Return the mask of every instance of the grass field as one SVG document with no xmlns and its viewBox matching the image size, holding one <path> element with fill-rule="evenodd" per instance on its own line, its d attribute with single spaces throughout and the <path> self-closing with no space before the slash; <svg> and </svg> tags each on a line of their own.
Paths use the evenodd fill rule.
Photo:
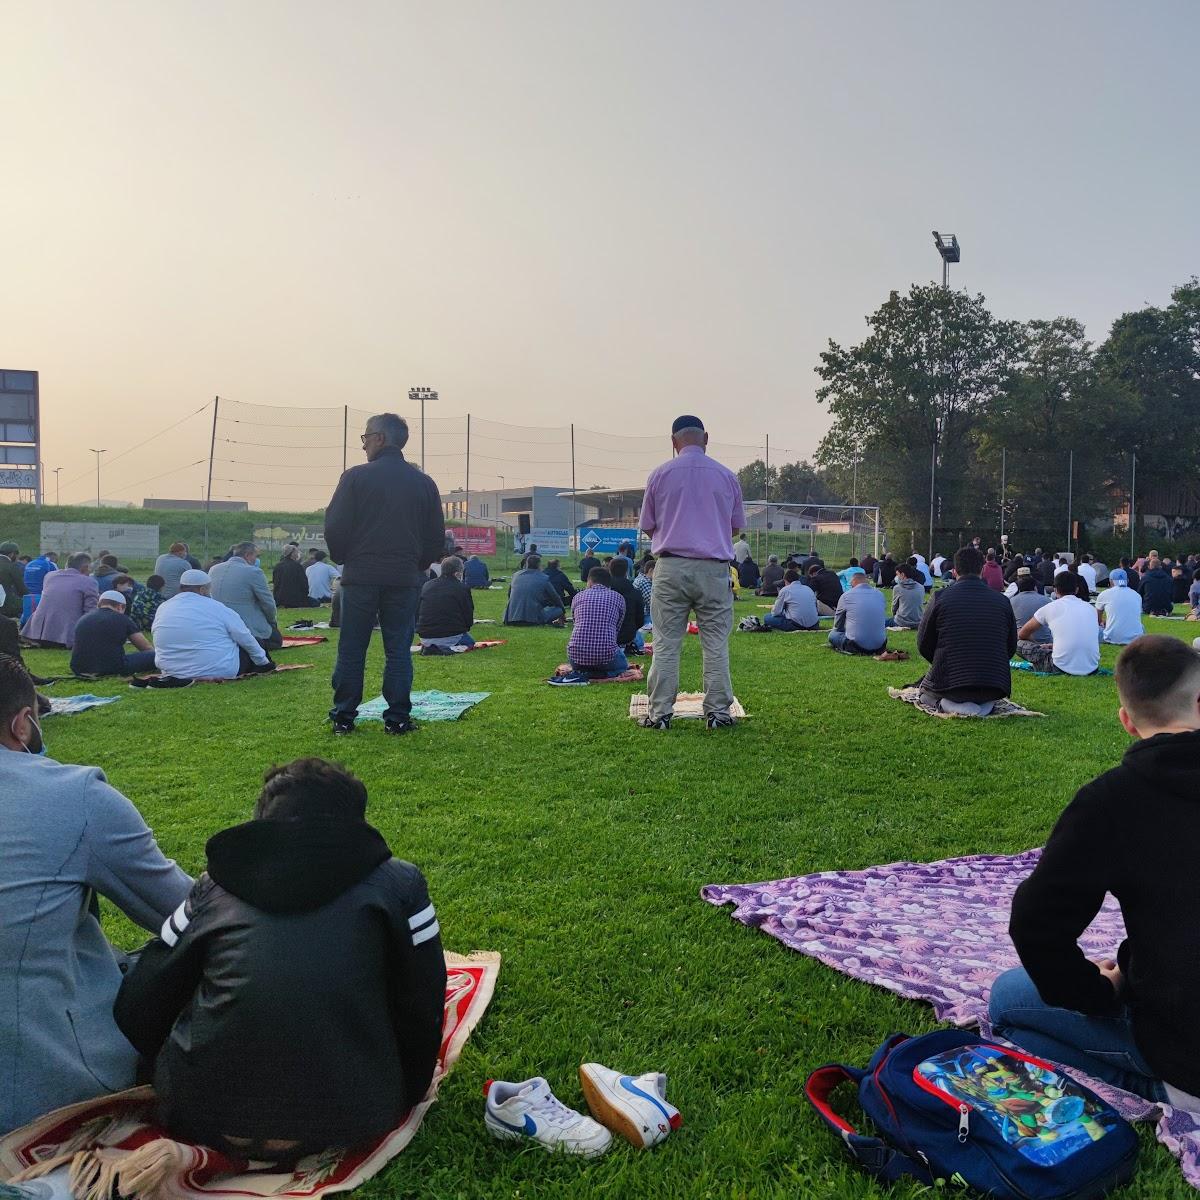
<svg viewBox="0 0 1200 1200">
<path fill-rule="evenodd" d="M 316 668 L 224 687 L 137 693 L 118 681 L 56 685 L 52 693 L 121 694 L 119 705 L 45 723 L 49 752 L 62 761 L 99 764 L 146 815 L 165 851 L 194 873 L 203 868 L 206 837 L 249 816 L 264 767 L 302 755 L 323 754 L 347 763 L 370 788 L 370 816 L 399 856 L 418 862 L 429 878 L 447 948 L 500 950 L 504 957 L 496 998 L 411 1148 L 359 1194 L 376 1197 L 865 1197 L 885 1194 L 853 1169 L 802 1100 L 802 1083 L 810 1068 L 832 1058 L 861 1064 L 889 1031 L 933 1029 L 929 1009 L 845 978 L 738 924 L 697 897 L 701 885 L 978 852 L 1015 852 L 1040 843 L 1077 786 L 1118 761 L 1128 741 L 1116 721 L 1114 680 L 1014 677 L 1015 698 L 1050 715 L 1046 721 L 933 721 L 887 698 L 884 688 L 916 679 L 920 664 L 885 664 L 833 655 L 820 637 L 733 635 L 734 690 L 752 716 L 733 730 L 710 733 L 690 722 L 663 734 L 640 730 L 625 717 L 631 686 L 554 690 L 542 682 L 565 656 L 562 631 L 513 628 L 501 649 L 449 659 L 416 659 L 417 687 L 493 693 L 457 723 L 427 725 L 417 735 L 392 740 L 374 723 L 336 742 L 323 723 L 335 643 L 285 653 Z M 629 1071 L 665 1070 L 685 1127 L 658 1150 L 636 1153 L 622 1141 L 598 1162 L 569 1161 L 491 1141 L 482 1126 L 483 1081 L 544 1074 L 565 1103 L 583 1106 L 576 1069 L 589 1058 Z M 1190 1196 L 1174 1161 L 1143 1126 L 1142 1170 L 1126 1197 Z M 131 949 L 145 937 L 110 908 L 105 917 L 112 938 Z M 39 674 L 66 670 L 64 653 L 33 650 L 27 660 Z M 699 639 L 686 639 L 683 686 L 699 687 Z M 379 693 L 381 650 L 377 638 L 368 665 L 368 697 Z M 477 616 L 499 617 L 505 593 L 482 593 Z M 1158 631 L 1191 637 L 1192 626 L 1151 621 Z M 909 632 L 892 643 L 913 648 Z"/>
</svg>

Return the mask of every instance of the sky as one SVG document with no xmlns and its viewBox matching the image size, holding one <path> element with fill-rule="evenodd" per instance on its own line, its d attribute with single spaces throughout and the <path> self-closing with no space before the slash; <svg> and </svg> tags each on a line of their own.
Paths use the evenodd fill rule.
<svg viewBox="0 0 1200 1200">
<path fill-rule="evenodd" d="M 930 231 L 956 232 L 964 249 L 951 283 L 983 294 L 1001 317 L 1077 316 L 1098 341 L 1121 312 L 1155 302 L 1200 269 L 1200 159 L 1195 152 L 1200 5 L 1191 0 L 1008 0 L 1002 4 L 849 0 L 845 3 L 565 0 L 452 3 L 200 0 L 8 0 L 0 10 L 0 144 L 6 169 L 0 197 L 0 367 L 40 371 L 46 470 L 59 466 L 62 502 L 95 502 L 94 448 L 105 448 L 104 498 L 203 495 L 214 395 L 244 422 L 221 422 L 214 494 L 297 508 L 319 505 L 341 470 L 340 409 L 415 412 L 407 388 L 432 385 L 430 471 L 446 487 L 463 483 L 465 413 L 474 424 L 472 487 L 563 482 L 566 429 L 573 421 L 591 441 L 577 483 L 631 484 L 668 451 L 669 422 L 682 411 L 700 414 L 729 459 L 749 459 L 769 435 L 772 461 L 811 456 L 827 424 L 814 369 L 829 338 L 853 343 L 890 290 L 941 277 Z M 322 410 L 294 415 L 243 404 Z"/>
</svg>

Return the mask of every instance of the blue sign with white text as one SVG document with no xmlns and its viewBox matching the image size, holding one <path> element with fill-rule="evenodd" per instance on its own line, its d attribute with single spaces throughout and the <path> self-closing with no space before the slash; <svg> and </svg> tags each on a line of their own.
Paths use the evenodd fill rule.
<svg viewBox="0 0 1200 1200">
<path fill-rule="evenodd" d="M 622 543 L 628 542 L 636 549 L 638 545 L 639 533 L 637 529 L 584 526 L 578 528 L 578 545 L 581 553 L 591 552 L 597 555 L 615 555 Z"/>
</svg>

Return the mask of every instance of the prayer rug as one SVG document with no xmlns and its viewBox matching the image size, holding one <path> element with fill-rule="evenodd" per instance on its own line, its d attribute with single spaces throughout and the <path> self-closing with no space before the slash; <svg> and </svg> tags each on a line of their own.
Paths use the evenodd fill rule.
<svg viewBox="0 0 1200 1200">
<path fill-rule="evenodd" d="M 500 966 L 500 954 L 479 953 L 464 957 L 448 953 L 443 1041 L 429 1092 L 395 1129 L 371 1144 L 348 1149 L 336 1147 L 301 1160 L 293 1170 L 257 1166 L 197 1145 L 175 1142 L 154 1125 L 155 1095 L 150 1087 L 142 1087 L 59 1109 L 0 1139 L 0 1195 L 33 1200 L 81 1200 L 118 1194 L 131 1200 L 251 1200 L 265 1196 L 302 1200 L 354 1189 L 375 1175 L 413 1140 L 445 1077 L 450 1072 L 492 998 Z M 33 1182 L 13 1182 L 20 1175 L 33 1178 Z"/>
<path fill-rule="evenodd" d="M 411 695 L 412 708 L 411 715 L 414 720 L 433 721 L 457 720 L 467 710 L 489 697 L 491 693 L 481 692 L 447 693 L 439 691 L 413 691 Z M 384 697 L 380 696 L 360 705 L 356 716 L 361 720 L 382 720 L 388 705 Z"/>
<path fill-rule="evenodd" d="M 101 697 L 90 694 L 84 694 L 68 697 L 58 697 L 50 698 L 51 709 L 44 715 L 70 715 L 88 710 L 95 707 L 107 705 L 117 701 L 122 698 L 118 696 Z"/>
<path fill-rule="evenodd" d="M 630 683 L 644 681 L 644 673 L 641 667 L 635 664 L 630 666 L 626 671 L 616 676 L 609 677 L 574 671 L 569 664 L 560 664 L 556 669 L 554 676 L 547 680 L 547 683 L 558 686 L 585 686 L 593 684 Z"/>
<path fill-rule="evenodd" d="M 1084 678 L 1108 676 L 1114 675 L 1111 669 L 1101 667 L 1087 676 L 1071 676 L 1064 672 L 1055 671 L 1051 672 L 1037 670 L 1032 663 L 1022 659 L 1012 659 L 1009 664 L 1011 669 L 1041 677 L 1063 677 Z"/>
<path fill-rule="evenodd" d="M 676 698 L 673 716 L 677 719 L 701 719 L 704 715 L 703 707 L 704 693 L 679 693 Z M 630 698 L 629 715 L 631 719 L 639 720 L 649 715 L 649 697 L 645 694 L 637 694 Z M 749 716 L 735 697 L 728 712 L 737 720 Z"/>
<path fill-rule="evenodd" d="M 1013 891 L 1035 866 L 1041 851 L 1035 849 L 1013 856 L 975 855 L 929 863 L 902 862 L 855 871 L 834 871 L 745 885 L 710 885 L 701 889 L 701 898 L 716 906 L 735 904 L 733 918 L 846 975 L 932 1005 L 936 1017 L 960 1027 L 978 1026 L 983 1037 L 992 1037 L 986 1004 L 992 981 L 1000 973 L 1020 963 L 1007 931 Z M 1159 1116 L 1156 1137 L 1179 1159 L 1186 1181 L 1200 1189 L 1200 1114 L 1155 1103 L 1087 1077 L 1076 1068 L 1069 1068 L 1133 1121 Z M 1119 909 L 1111 896 L 1078 943 L 1088 958 L 1114 957 L 1125 932 Z"/>
<path fill-rule="evenodd" d="M 484 640 L 476 641 L 472 646 L 462 646 L 448 647 L 450 654 L 461 654 L 476 650 L 480 650 L 492 648 L 506 644 L 504 639 L 498 640 Z M 410 647 L 411 653 L 418 654 L 423 649 L 419 643 Z M 434 656 L 447 657 L 443 654 Z"/>
<path fill-rule="evenodd" d="M 329 639 L 325 636 L 302 636 L 300 637 L 284 637 L 282 640 L 282 645 L 275 649 L 288 649 L 296 647 L 313 645 L 327 642 Z"/>
<path fill-rule="evenodd" d="M 974 720 L 1013 717 L 1044 717 L 1046 714 L 1025 708 L 1009 699 L 1003 699 L 996 701 L 991 712 L 985 717 L 959 713 L 948 713 L 926 706 L 920 702 L 920 688 L 913 686 L 902 688 L 888 687 L 888 696 L 914 706 L 918 711 L 937 718 Z"/>
<path fill-rule="evenodd" d="M 130 677 L 129 686 L 137 688 L 166 689 L 173 689 L 190 686 L 194 684 L 230 684 L 250 679 L 267 678 L 282 672 L 313 668 L 314 664 L 277 664 L 274 671 L 244 674 L 231 678 L 214 678 L 208 677 L 193 679 L 187 679 L 159 674 Z"/>
<path fill-rule="evenodd" d="M 303 620 L 292 624 L 288 628 L 289 631 L 305 631 L 315 629 L 327 629 L 332 628 L 328 622 L 315 622 Z"/>
</svg>

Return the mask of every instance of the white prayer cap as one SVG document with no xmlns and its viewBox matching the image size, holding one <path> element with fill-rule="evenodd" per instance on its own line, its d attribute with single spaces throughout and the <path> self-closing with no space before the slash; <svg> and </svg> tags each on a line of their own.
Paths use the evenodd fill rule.
<svg viewBox="0 0 1200 1200">
<path fill-rule="evenodd" d="M 180 580 L 180 586 L 195 587 L 211 584 L 210 576 L 203 570 L 190 569 L 182 573 Z"/>
<path fill-rule="evenodd" d="M 127 602 L 125 595 L 118 591 L 111 589 L 104 592 L 99 596 L 99 600 L 118 604 L 125 606 Z"/>
</svg>

